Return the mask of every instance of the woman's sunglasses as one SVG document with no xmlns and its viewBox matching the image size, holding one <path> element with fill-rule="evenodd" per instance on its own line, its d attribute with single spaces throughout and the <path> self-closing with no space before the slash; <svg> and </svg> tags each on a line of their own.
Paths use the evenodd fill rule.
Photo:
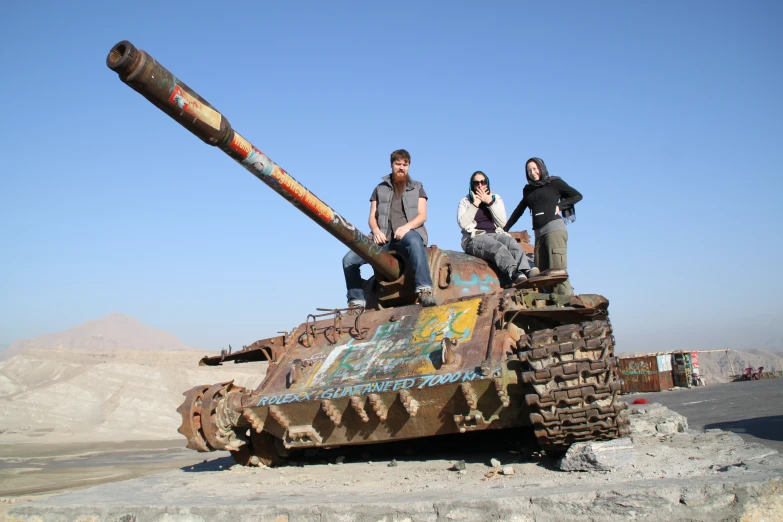
<svg viewBox="0 0 783 522">
<path fill-rule="evenodd" d="M 486 179 L 481 179 L 483 180 L 475 180 L 472 182 L 473 186 L 486 185 L 487 185 L 487 183 Z"/>
</svg>

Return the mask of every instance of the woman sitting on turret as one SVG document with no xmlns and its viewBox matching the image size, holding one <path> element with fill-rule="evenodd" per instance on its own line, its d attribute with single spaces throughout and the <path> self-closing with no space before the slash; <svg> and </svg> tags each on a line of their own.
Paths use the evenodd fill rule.
<svg viewBox="0 0 783 522">
<path fill-rule="evenodd" d="M 504 287 L 521 285 L 540 272 L 535 268 L 531 269 L 527 257 L 518 243 L 503 228 L 506 222 L 506 212 L 502 198 L 497 194 L 492 194 L 488 177 L 482 171 L 476 171 L 471 175 L 468 195 L 459 202 L 457 219 L 463 235 L 461 246 L 466 253 L 483 259 L 495 265 L 501 274 L 501 282 Z"/>
</svg>

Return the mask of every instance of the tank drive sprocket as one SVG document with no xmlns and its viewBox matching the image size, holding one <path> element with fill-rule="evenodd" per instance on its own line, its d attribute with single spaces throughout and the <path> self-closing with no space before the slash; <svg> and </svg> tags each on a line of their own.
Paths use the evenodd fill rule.
<svg viewBox="0 0 783 522">
<path fill-rule="evenodd" d="M 627 418 L 621 412 L 628 407 L 618 396 L 622 384 L 617 379 L 617 360 L 614 356 L 614 340 L 609 320 L 597 320 L 536 331 L 520 340 L 525 349 L 518 356 L 527 364 L 528 370 L 522 373 L 522 381 L 532 386 L 534 392 L 525 396 L 526 403 L 531 408 L 530 419 L 541 447 L 551 456 L 564 453 L 573 442 L 612 439 L 629 433 Z"/>
<path fill-rule="evenodd" d="M 230 403 L 230 397 L 238 401 L 245 389 L 230 381 L 209 385 L 199 385 L 185 392 L 185 401 L 177 408 L 177 412 L 182 416 L 182 423 L 177 430 L 188 439 L 187 448 L 203 452 L 219 450 L 238 451 L 247 443 L 246 428 L 237 422 L 241 415 Z"/>
<path fill-rule="evenodd" d="M 201 452 L 207 452 L 212 451 L 207 444 L 206 438 L 202 430 L 202 406 L 204 394 L 210 387 L 210 385 L 200 385 L 192 388 L 182 394 L 186 397 L 184 402 L 177 408 L 177 412 L 182 416 L 182 423 L 178 429 L 178 432 L 185 436 L 188 441 L 186 447 Z"/>
</svg>

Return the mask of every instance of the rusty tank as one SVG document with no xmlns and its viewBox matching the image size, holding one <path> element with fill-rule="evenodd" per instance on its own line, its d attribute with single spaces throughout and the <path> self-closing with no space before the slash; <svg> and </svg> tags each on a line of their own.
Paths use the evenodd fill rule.
<svg viewBox="0 0 783 522">
<path fill-rule="evenodd" d="M 628 432 L 621 398 L 607 299 L 599 295 L 558 296 L 547 289 L 565 276 L 552 272 L 530 280 L 527 288 L 502 288 L 497 272 L 482 259 L 432 246 L 427 251 L 437 306 L 424 308 L 417 303 L 412 278 L 401 257 L 382 249 L 237 132 L 219 111 L 150 56 L 125 40 L 111 48 L 105 63 L 120 79 L 204 142 L 216 146 L 370 264 L 375 274 L 365 285 L 367 308 L 316 308 L 306 321 L 283 334 L 259 340 L 238 350 L 202 359 L 203 366 L 231 362 L 268 361 L 268 370 L 255 390 L 245 389 L 230 381 L 198 386 L 185 392 L 185 401 L 177 410 L 183 418 L 179 431 L 187 440 L 187 447 L 202 452 L 229 450 L 239 464 L 279 465 L 293 450 L 385 442 L 448 434 L 529 426 L 547 454 L 560 454 L 576 441 L 612 439 Z"/>
</svg>

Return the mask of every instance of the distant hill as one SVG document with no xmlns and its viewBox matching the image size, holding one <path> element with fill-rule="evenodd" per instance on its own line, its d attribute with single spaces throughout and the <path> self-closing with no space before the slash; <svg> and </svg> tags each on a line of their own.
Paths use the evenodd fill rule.
<svg viewBox="0 0 783 522">
<path fill-rule="evenodd" d="M 134 318 L 118 312 L 114 312 L 104 317 L 86 322 L 59 333 L 45 334 L 29 340 L 22 340 L 12 343 L 7 349 L 0 351 L 0 361 L 7 360 L 28 348 L 39 349 L 75 349 L 96 351 L 117 350 L 194 350 L 195 348 L 187 345 L 168 332 L 148 326 Z"/>
<path fill-rule="evenodd" d="M 757 350 L 751 350 L 741 351 L 729 350 L 728 355 L 718 352 L 699 354 L 700 371 L 712 382 L 728 382 L 733 370 L 734 374 L 742 373 L 746 367 L 758 368 L 763 366 L 765 371 L 776 372 L 783 370 L 783 353 L 779 351 Z"/>
<path fill-rule="evenodd" d="M 706 378 L 707 384 L 729 382 L 732 374 L 741 374 L 746 367 L 758 368 L 763 367 L 765 371 L 776 372 L 783 370 L 783 352 L 779 351 L 757 350 L 729 350 L 728 355 L 724 352 L 705 352 L 699 353 L 699 360 L 700 374 Z M 641 352 L 627 353 L 617 353 L 618 357 L 624 358 L 647 355 Z"/>
<path fill-rule="evenodd" d="M 182 393 L 196 385 L 234 380 L 236 384 L 253 388 L 261 382 L 267 369 L 267 362 L 210 366 L 198 366 L 203 353 L 183 350 L 124 350 L 42 349 L 30 348 L 0 364 L 0 445 L 16 443 L 57 443 L 95 441 L 154 440 L 179 440 L 184 447 L 186 441 L 176 430 L 182 421 L 175 409 L 184 401 Z"/>
<path fill-rule="evenodd" d="M 267 363 L 230 364 L 218 367 L 198 366 L 199 359 L 205 354 L 190 347 L 168 332 L 148 326 L 128 315 L 113 313 L 105 317 L 83 323 L 67 330 L 16 342 L 0 353 L 0 412 L 0 443 L 147 440 L 177 439 L 186 442 L 176 430 L 182 420 L 175 410 L 183 400 L 183 392 L 196 385 L 235 380 L 237 384 L 254 387 L 264 378 Z"/>
</svg>

